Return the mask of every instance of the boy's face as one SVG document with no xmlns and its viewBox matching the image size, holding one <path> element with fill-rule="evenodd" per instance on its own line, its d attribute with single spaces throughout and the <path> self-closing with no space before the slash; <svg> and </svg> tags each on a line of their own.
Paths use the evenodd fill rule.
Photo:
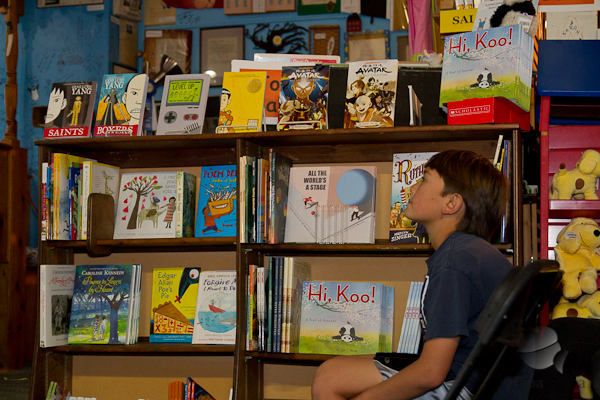
<svg viewBox="0 0 600 400">
<path fill-rule="evenodd" d="M 409 202 L 404 213 L 407 218 L 420 223 L 426 226 L 427 222 L 434 221 L 442 217 L 442 209 L 446 202 L 446 196 L 441 196 L 444 189 L 444 181 L 435 170 L 426 168 L 422 180 L 411 187 L 411 194 Z"/>
<path fill-rule="evenodd" d="M 139 74 L 132 78 L 127 88 L 127 92 L 123 96 L 123 101 L 125 104 L 127 110 L 130 115 L 132 120 L 139 121 L 140 113 L 143 106 L 142 105 L 145 99 L 143 97 L 143 86 L 145 83 L 145 79 L 143 75 Z"/>
</svg>

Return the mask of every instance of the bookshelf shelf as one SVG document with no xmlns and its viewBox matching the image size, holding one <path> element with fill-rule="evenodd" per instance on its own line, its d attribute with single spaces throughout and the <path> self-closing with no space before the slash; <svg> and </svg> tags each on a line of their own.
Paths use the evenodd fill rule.
<svg viewBox="0 0 600 400">
<path fill-rule="evenodd" d="M 73 345 L 59 346 L 52 348 L 52 352 L 63 354 L 90 355 L 114 355 L 118 356 L 131 355 L 148 355 L 152 356 L 181 355 L 216 355 L 214 356 L 222 355 L 233 356 L 235 350 L 234 346 L 220 345 L 202 345 L 182 344 L 172 343 L 168 344 L 162 343 L 150 343 L 148 337 L 140 337 L 138 343 L 130 345 Z"/>
<path fill-rule="evenodd" d="M 600 200 L 549 200 L 549 218 L 574 218 L 579 217 L 600 218 Z"/>
</svg>

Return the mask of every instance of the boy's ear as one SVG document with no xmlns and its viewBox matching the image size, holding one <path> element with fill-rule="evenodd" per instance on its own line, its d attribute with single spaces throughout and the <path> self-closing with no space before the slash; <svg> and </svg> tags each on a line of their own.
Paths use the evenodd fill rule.
<svg viewBox="0 0 600 400">
<path fill-rule="evenodd" d="M 453 193 L 448 195 L 447 196 L 446 202 L 441 212 L 445 215 L 451 215 L 456 213 L 460 211 L 463 207 L 463 203 L 464 203 L 463 199 L 461 195 L 457 193 Z"/>
</svg>

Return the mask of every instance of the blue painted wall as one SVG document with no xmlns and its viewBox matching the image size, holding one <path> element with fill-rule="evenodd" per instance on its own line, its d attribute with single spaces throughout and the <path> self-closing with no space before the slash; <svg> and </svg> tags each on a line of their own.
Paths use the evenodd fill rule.
<svg viewBox="0 0 600 400">
<path fill-rule="evenodd" d="M 17 108 L 18 137 L 23 147 L 28 149 L 28 173 L 31 177 L 31 197 L 36 207 L 38 203 L 38 150 L 32 141 L 43 138 L 43 130 L 32 126 L 32 108 L 38 106 L 46 106 L 53 82 L 79 81 L 94 80 L 100 82 L 104 74 L 110 73 L 118 44 L 118 26 L 111 21 L 112 0 L 105 0 L 105 9 L 100 11 L 88 11 L 88 6 L 77 6 L 37 9 L 36 0 L 25 0 L 25 16 L 21 18 L 19 26 L 19 57 L 17 77 L 19 92 Z M 348 13 L 300 16 L 296 13 L 259 14 L 235 16 L 225 16 L 222 9 L 203 10 L 177 10 L 176 25 L 147 28 L 152 29 L 189 29 L 193 31 L 192 57 L 192 73 L 200 73 L 200 29 L 206 28 L 243 25 L 251 32 L 258 23 L 283 24 L 289 21 L 301 26 L 340 24 L 340 48 L 343 52 L 343 41 Z M 389 20 L 362 16 L 362 30 L 375 30 L 389 29 Z M 37 213 L 32 209 L 30 220 L 30 244 L 35 247 L 37 242 Z M 4 85 L 6 81 L 6 64 L 0 60 L 0 104 L 4 104 Z M 256 50 L 250 39 L 245 40 L 245 58 L 251 61 Z M 0 110 L 0 139 L 4 138 L 6 116 L 4 106 Z M 0 17 L 0 46 L 4 46 L 6 31 L 4 20 Z M 29 89 L 38 85 L 39 100 L 32 101 Z M 139 49 L 143 50 L 144 27 L 140 23 L 139 40 Z M 211 88 L 211 95 L 219 94 L 220 88 Z M 392 59 L 396 53 L 392 44 Z M 138 67 L 142 68 L 140 59 Z"/>
</svg>

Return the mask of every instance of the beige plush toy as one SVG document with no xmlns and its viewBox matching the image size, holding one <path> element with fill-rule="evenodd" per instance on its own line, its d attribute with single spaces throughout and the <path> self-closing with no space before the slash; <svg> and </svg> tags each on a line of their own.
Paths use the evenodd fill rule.
<svg viewBox="0 0 600 400">
<path fill-rule="evenodd" d="M 573 198 L 578 199 L 586 199 L 597 200 L 598 196 L 596 193 L 596 183 L 600 174 L 600 153 L 594 150 L 587 150 L 583 153 L 574 170 L 567 171 L 564 163 L 560 165 L 559 172 L 553 176 L 549 195 L 550 199 L 563 199 L 565 200 Z"/>
<path fill-rule="evenodd" d="M 555 250 L 556 259 L 564 273 L 562 281 L 563 287 L 563 296 L 567 299 L 576 299 L 583 293 L 592 294 L 597 291 L 597 271 L 600 267 L 600 228 L 594 220 L 589 218 L 575 218 L 565 227 L 560 232 L 557 238 L 557 244 Z"/>
</svg>

